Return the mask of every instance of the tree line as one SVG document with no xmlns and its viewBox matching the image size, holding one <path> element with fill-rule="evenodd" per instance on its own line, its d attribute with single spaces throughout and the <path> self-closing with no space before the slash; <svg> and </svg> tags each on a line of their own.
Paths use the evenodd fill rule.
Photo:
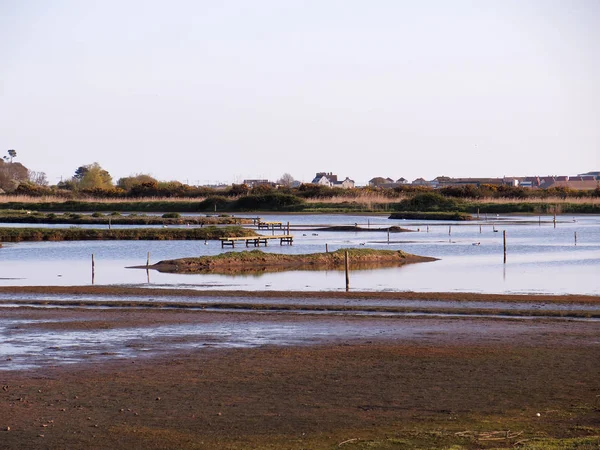
<svg viewBox="0 0 600 450">
<path fill-rule="evenodd" d="M 449 186 L 437 189 L 425 186 L 403 185 L 391 188 L 385 188 L 368 186 L 351 189 L 346 189 L 307 183 L 292 188 L 294 180 L 290 174 L 284 173 L 276 184 L 262 185 L 251 187 L 244 184 L 234 184 L 222 189 L 200 186 L 193 186 L 177 181 L 160 181 L 147 174 L 137 174 L 121 178 L 114 182 L 112 176 L 97 162 L 77 167 L 72 177 L 53 185 L 49 184 L 45 173 L 32 171 L 14 160 L 18 153 L 12 148 L 0 161 L 0 193 L 7 193 L 30 196 L 54 196 L 72 199 L 79 198 L 146 198 L 153 197 L 176 198 L 205 198 L 217 196 L 228 198 L 235 198 L 251 195 L 257 196 L 276 194 L 292 195 L 305 199 L 321 199 L 361 197 L 372 194 L 392 199 L 413 195 L 418 193 L 437 192 L 446 197 L 471 199 L 500 198 L 518 199 L 556 197 L 571 198 L 600 197 L 600 187 L 590 191 L 577 190 L 566 187 L 535 189 L 511 186 L 480 185 Z"/>
</svg>

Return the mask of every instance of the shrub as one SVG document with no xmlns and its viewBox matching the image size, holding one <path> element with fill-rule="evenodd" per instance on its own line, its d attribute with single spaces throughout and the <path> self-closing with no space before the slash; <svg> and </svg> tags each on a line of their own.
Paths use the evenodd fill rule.
<svg viewBox="0 0 600 450">
<path fill-rule="evenodd" d="M 438 193 L 432 192 L 418 194 L 409 199 L 404 200 L 398 203 L 396 209 L 404 211 L 454 211 L 459 210 L 462 205 L 462 202 L 456 199 L 447 198 Z"/>
<path fill-rule="evenodd" d="M 90 216 L 95 217 L 102 217 L 103 215 L 103 214 L 99 212 L 95 212 Z"/>
<path fill-rule="evenodd" d="M 162 218 L 167 219 L 177 219 L 181 218 L 181 214 L 180 214 L 176 212 L 170 212 L 162 215 Z"/>
</svg>

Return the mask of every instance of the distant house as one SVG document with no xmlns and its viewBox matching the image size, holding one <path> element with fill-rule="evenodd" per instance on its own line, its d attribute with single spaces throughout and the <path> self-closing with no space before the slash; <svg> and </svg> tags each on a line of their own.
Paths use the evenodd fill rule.
<svg viewBox="0 0 600 450">
<path fill-rule="evenodd" d="M 312 184 L 316 184 L 331 187 L 332 185 L 332 183 L 326 175 L 322 175 L 314 178 L 311 182 Z"/>
<path fill-rule="evenodd" d="M 408 180 L 402 177 L 396 180 L 396 184 L 403 185 L 408 184 Z"/>
<path fill-rule="evenodd" d="M 337 187 L 346 189 L 355 188 L 355 182 L 347 177 L 342 181 L 338 181 L 338 176 L 330 172 L 318 172 L 311 182 L 312 184 L 316 184 L 321 185 L 332 187 Z"/>
<path fill-rule="evenodd" d="M 245 179 L 244 181 L 243 179 L 243 184 L 247 185 L 248 187 L 252 188 L 263 185 L 266 186 L 272 186 L 275 184 L 265 179 Z"/>
<path fill-rule="evenodd" d="M 394 180 L 390 178 L 378 177 L 376 177 L 369 180 L 369 186 L 374 187 L 379 187 L 383 185 L 394 183 Z"/>
<path fill-rule="evenodd" d="M 566 181 L 556 181 L 545 188 L 567 188 L 577 190 L 593 190 L 600 186 L 600 182 L 593 180 L 579 181 L 581 180 L 570 180 Z"/>
<path fill-rule="evenodd" d="M 577 175 L 579 176 L 593 176 L 595 180 L 600 180 L 600 171 L 591 171 L 586 173 L 580 174 Z"/>
<path fill-rule="evenodd" d="M 540 177 L 539 180 L 539 187 L 544 189 L 547 188 L 556 182 L 556 180 L 554 176 L 547 176 L 545 177 Z"/>
<path fill-rule="evenodd" d="M 355 187 L 355 181 L 348 178 L 350 177 L 346 177 L 344 181 L 338 181 L 333 183 L 333 187 L 337 187 L 345 189 L 351 189 Z"/>
<path fill-rule="evenodd" d="M 412 185 L 421 186 L 430 186 L 430 183 L 424 179 L 422 178 L 418 178 L 414 180 L 413 179 Z"/>
</svg>

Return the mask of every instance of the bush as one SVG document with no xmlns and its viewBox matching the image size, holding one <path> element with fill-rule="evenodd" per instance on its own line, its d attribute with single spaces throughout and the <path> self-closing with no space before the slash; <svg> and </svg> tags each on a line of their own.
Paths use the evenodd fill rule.
<svg viewBox="0 0 600 450">
<path fill-rule="evenodd" d="M 177 219 L 181 218 L 181 214 L 180 214 L 176 212 L 169 212 L 171 213 L 166 213 L 162 215 L 162 218 L 167 219 Z"/>
<path fill-rule="evenodd" d="M 95 217 L 102 217 L 103 215 L 103 214 L 99 212 L 95 212 L 90 216 Z"/>
<path fill-rule="evenodd" d="M 460 200 L 447 198 L 438 193 L 428 192 L 429 193 L 418 194 L 411 198 L 402 201 L 397 204 L 396 209 L 403 211 L 456 211 L 461 209 L 462 203 Z"/>
<path fill-rule="evenodd" d="M 252 195 L 241 197 L 234 203 L 234 208 L 238 210 L 284 210 L 287 208 L 298 206 L 304 204 L 304 200 L 293 195 L 287 194 L 271 193 L 273 194 L 257 195 Z"/>
</svg>

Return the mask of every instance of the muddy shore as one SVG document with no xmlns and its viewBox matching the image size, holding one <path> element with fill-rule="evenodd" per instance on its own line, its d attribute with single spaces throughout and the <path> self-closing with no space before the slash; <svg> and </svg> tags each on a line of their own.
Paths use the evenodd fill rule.
<svg viewBox="0 0 600 450">
<path fill-rule="evenodd" d="M 27 342 L 30 336 L 48 340 L 36 356 L 40 365 L 29 369 L 11 369 L 12 360 L 0 361 L 0 448 L 93 448 L 286 449 L 459 448 L 548 448 L 559 441 L 564 448 L 597 448 L 600 434 L 600 328 L 597 322 L 561 320 L 497 321 L 484 319 L 322 317 L 285 314 L 134 309 L 30 308 L 0 308 L 0 323 L 9 324 L 5 332 L 17 342 Z M 308 295 L 342 298 L 492 299 L 505 302 L 554 301 L 600 302 L 597 296 L 508 296 L 448 293 L 314 293 Z M 204 295 L 208 292 L 110 287 L 0 287 L 0 293 L 20 294 L 117 295 Z M 110 351 L 99 347 L 51 348 L 54 337 L 75 332 L 100 336 L 127 331 L 127 339 L 116 338 Z M 48 355 L 79 351 L 84 357 L 67 365 Z M 245 292 L 250 297 L 307 295 L 303 293 Z M 230 337 L 237 334 L 246 343 L 249 332 L 255 332 L 253 345 L 240 346 Z M 269 343 L 269 330 L 283 330 L 281 344 Z M 225 324 L 226 333 L 207 334 L 208 328 Z M 183 333 L 154 333 L 165 328 Z"/>
</svg>

